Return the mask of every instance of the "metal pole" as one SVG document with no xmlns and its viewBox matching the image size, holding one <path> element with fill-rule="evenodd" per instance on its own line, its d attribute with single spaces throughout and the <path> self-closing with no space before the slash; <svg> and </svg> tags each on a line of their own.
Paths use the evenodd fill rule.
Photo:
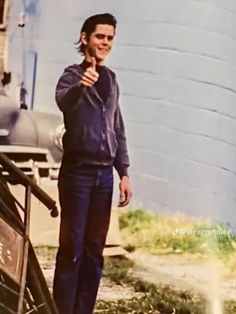
<svg viewBox="0 0 236 314">
<path fill-rule="evenodd" d="M 26 284 L 27 268 L 28 263 L 29 243 L 29 231 L 30 217 L 31 197 L 31 186 L 27 184 L 26 188 L 25 197 L 25 210 L 24 221 L 25 229 L 24 240 L 23 261 L 21 277 L 21 282 L 19 296 L 18 307 L 17 314 L 22 314 L 23 308 L 24 297 Z"/>
<path fill-rule="evenodd" d="M 19 16 L 19 20 L 18 25 L 21 29 L 21 33 L 22 51 L 22 73 L 20 89 L 20 108 L 22 109 L 26 109 L 28 108 L 26 104 L 26 97 L 27 91 L 25 85 L 25 75 L 26 71 L 25 62 L 25 38 L 24 34 L 25 20 L 25 12 L 21 12 Z"/>
</svg>

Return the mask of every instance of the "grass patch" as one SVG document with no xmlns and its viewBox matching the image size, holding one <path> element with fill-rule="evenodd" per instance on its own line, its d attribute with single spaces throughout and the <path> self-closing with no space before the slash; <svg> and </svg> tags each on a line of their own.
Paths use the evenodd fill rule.
<svg viewBox="0 0 236 314">
<path fill-rule="evenodd" d="M 133 211 L 129 211 L 123 212 L 120 216 L 120 226 L 124 247 L 129 251 L 137 249 L 145 249 L 152 253 L 179 253 L 183 252 L 190 253 L 199 253 L 221 257 L 228 257 L 229 255 L 236 254 L 236 236 L 231 231 L 228 225 L 222 224 L 213 224 L 203 220 L 186 217 L 182 215 L 156 215 L 140 209 Z"/>
<path fill-rule="evenodd" d="M 131 276 L 130 271 L 133 266 L 132 262 L 124 258 L 105 258 L 104 276 L 118 284 L 128 286 L 132 286 L 135 292 L 139 292 L 143 294 L 139 297 L 134 297 L 131 299 L 125 300 L 107 301 L 99 300 L 96 305 L 95 313 L 123 314 L 127 313 L 132 314 L 132 313 L 139 314 L 187 314 L 214 314 L 209 311 L 206 299 L 201 295 L 192 293 L 192 292 L 180 290 L 176 291 L 167 286 L 157 286 L 155 285 Z M 236 302 L 230 301 L 225 303 L 224 314 L 232 314 L 236 313 Z"/>
<path fill-rule="evenodd" d="M 34 246 L 34 250 L 36 255 L 40 262 L 43 260 L 44 264 L 46 262 L 52 263 L 52 261 L 55 262 L 57 252 L 58 248 L 53 246 L 37 245 L 39 246 Z"/>
<path fill-rule="evenodd" d="M 133 261 L 130 260 L 121 256 L 122 257 L 118 257 L 112 258 L 106 257 L 103 272 L 103 277 L 106 277 L 110 279 L 115 283 L 119 285 L 123 285 L 131 283 L 130 282 L 130 280 L 128 276 L 127 276 L 129 271 L 134 265 Z"/>
</svg>

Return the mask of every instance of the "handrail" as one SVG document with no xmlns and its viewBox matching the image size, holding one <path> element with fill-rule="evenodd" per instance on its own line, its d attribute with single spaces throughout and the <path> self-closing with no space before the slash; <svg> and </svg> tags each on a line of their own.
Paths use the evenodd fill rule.
<svg viewBox="0 0 236 314">
<path fill-rule="evenodd" d="M 14 202 L 15 199 L 6 183 L 4 176 L 0 170 L 0 203 L 2 203 L 0 214 L 1 219 L 20 235 L 21 241 L 15 241 L 16 234 L 10 232 L 7 237 L 5 235 L 5 240 L 12 239 L 9 243 L 9 251 L 11 255 L 11 248 L 10 243 L 20 244 L 22 247 L 13 259 L 4 261 L 1 266 L 4 275 L 12 277 L 12 279 L 17 285 L 17 289 L 8 279 L 3 287 L 2 283 L 4 282 L 4 277 L 0 277 L 0 286 L 9 293 L 14 293 L 18 299 L 18 303 L 14 302 L 10 305 L 5 296 L 0 294 L 0 306 L 12 313 L 22 314 L 26 303 L 29 308 L 29 313 L 37 311 L 37 313 L 39 308 L 43 307 L 42 311 L 46 314 L 58 314 L 58 312 L 51 296 L 33 248 L 29 238 L 29 227 L 31 207 L 31 194 L 32 190 L 31 185 L 27 184 L 25 187 L 25 202 L 23 210 L 25 215 L 21 216 L 15 203 Z M 8 170 L 4 167 L 2 168 L 8 172 Z M 7 242 L 6 242 L 6 249 L 8 244 Z M 9 269 L 7 266 L 9 261 Z M 12 267 L 13 263 L 16 266 Z M 4 231 L 3 233 L 3 240 L 4 238 Z M 15 272 L 17 268 L 17 275 Z M 28 296 L 30 293 L 30 299 Z M 0 164 L 1 165 L 2 158 Z"/>
<path fill-rule="evenodd" d="M 56 204 L 56 202 L 44 191 L 30 178 L 23 173 L 4 153 L 0 152 L 0 163 L 3 167 L 3 169 L 7 171 L 11 174 L 13 174 L 14 178 L 18 181 L 17 182 L 25 186 L 30 186 L 31 188 L 32 194 L 42 202 L 49 210 L 52 217 L 57 217 L 58 215 L 58 210 Z"/>
</svg>

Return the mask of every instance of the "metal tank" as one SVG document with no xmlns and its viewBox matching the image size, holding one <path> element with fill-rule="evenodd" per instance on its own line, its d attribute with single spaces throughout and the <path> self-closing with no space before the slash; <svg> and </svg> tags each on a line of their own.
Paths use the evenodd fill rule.
<svg viewBox="0 0 236 314">
<path fill-rule="evenodd" d="M 62 118 L 57 115 L 29 110 L 25 110 L 18 108 L 10 98 L 2 93 L 0 96 L 0 151 L 4 153 L 22 169 L 26 173 L 35 177 L 36 179 L 40 177 L 48 177 L 52 179 L 56 179 L 62 155 L 62 137 L 64 130 L 62 122 Z"/>
</svg>

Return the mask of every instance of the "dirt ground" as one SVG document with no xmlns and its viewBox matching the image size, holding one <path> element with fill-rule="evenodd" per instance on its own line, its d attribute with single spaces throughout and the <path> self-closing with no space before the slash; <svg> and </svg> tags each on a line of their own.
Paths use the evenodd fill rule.
<svg viewBox="0 0 236 314">
<path fill-rule="evenodd" d="M 157 284 L 166 284 L 176 289 L 181 289 L 194 291 L 202 293 L 209 299 L 232 300 L 236 300 L 236 274 L 228 270 L 223 264 L 218 261 L 207 259 L 198 258 L 192 255 L 171 255 L 155 256 L 141 251 L 137 251 L 129 255 L 129 258 L 135 262 L 136 267 L 134 268 L 133 275 L 143 279 L 144 280 Z"/>
<path fill-rule="evenodd" d="M 102 278 L 98 294 L 98 299 L 106 300 L 111 301 L 119 299 L 128 299 L 138 295 L 138 293 L 135 293 L 131 287 L 127 287 L 115 284 L 112 282 L 107 278 Z M 55 258 L 53 257 L 49 259 L 47 256 L 42 255 L 38 255 L 39 261 L 44 274 L 46 280 L 50 291 L 52 292 L 52 287 L 53 279 L 55 264 Z"/>
<path fill-rule="evenodd" d="M 132 271 L 132 275 L 146 281 L 160 285 L 168 285 L 176 289 L 188 290 L 202 293 L 210 300 L 220 299 L 221 301 L 228 300 L 236 300 L 236 278 L 225 269 L 223 265 L 212 261 L 199 259 L 190 255 L 179 255 L 171 256 L 167 255 L 161 256 L 156 256 L 140 251 L 136 251 L 136 252 L 125 255 L 134 262 L 135 266 Z M 134 292 L 132 288 L 115 284 L 107 278 L 102 278 L 98 295 L 98 299 L 107 300 L 128 299 L 138 295 Z M 54 264 L 55 258 L 52 256 L 49 258 L 43 254 L 39 256 L 39 260 L 49 287 L 51 291 L 54 269 Z"/>
</svg>

